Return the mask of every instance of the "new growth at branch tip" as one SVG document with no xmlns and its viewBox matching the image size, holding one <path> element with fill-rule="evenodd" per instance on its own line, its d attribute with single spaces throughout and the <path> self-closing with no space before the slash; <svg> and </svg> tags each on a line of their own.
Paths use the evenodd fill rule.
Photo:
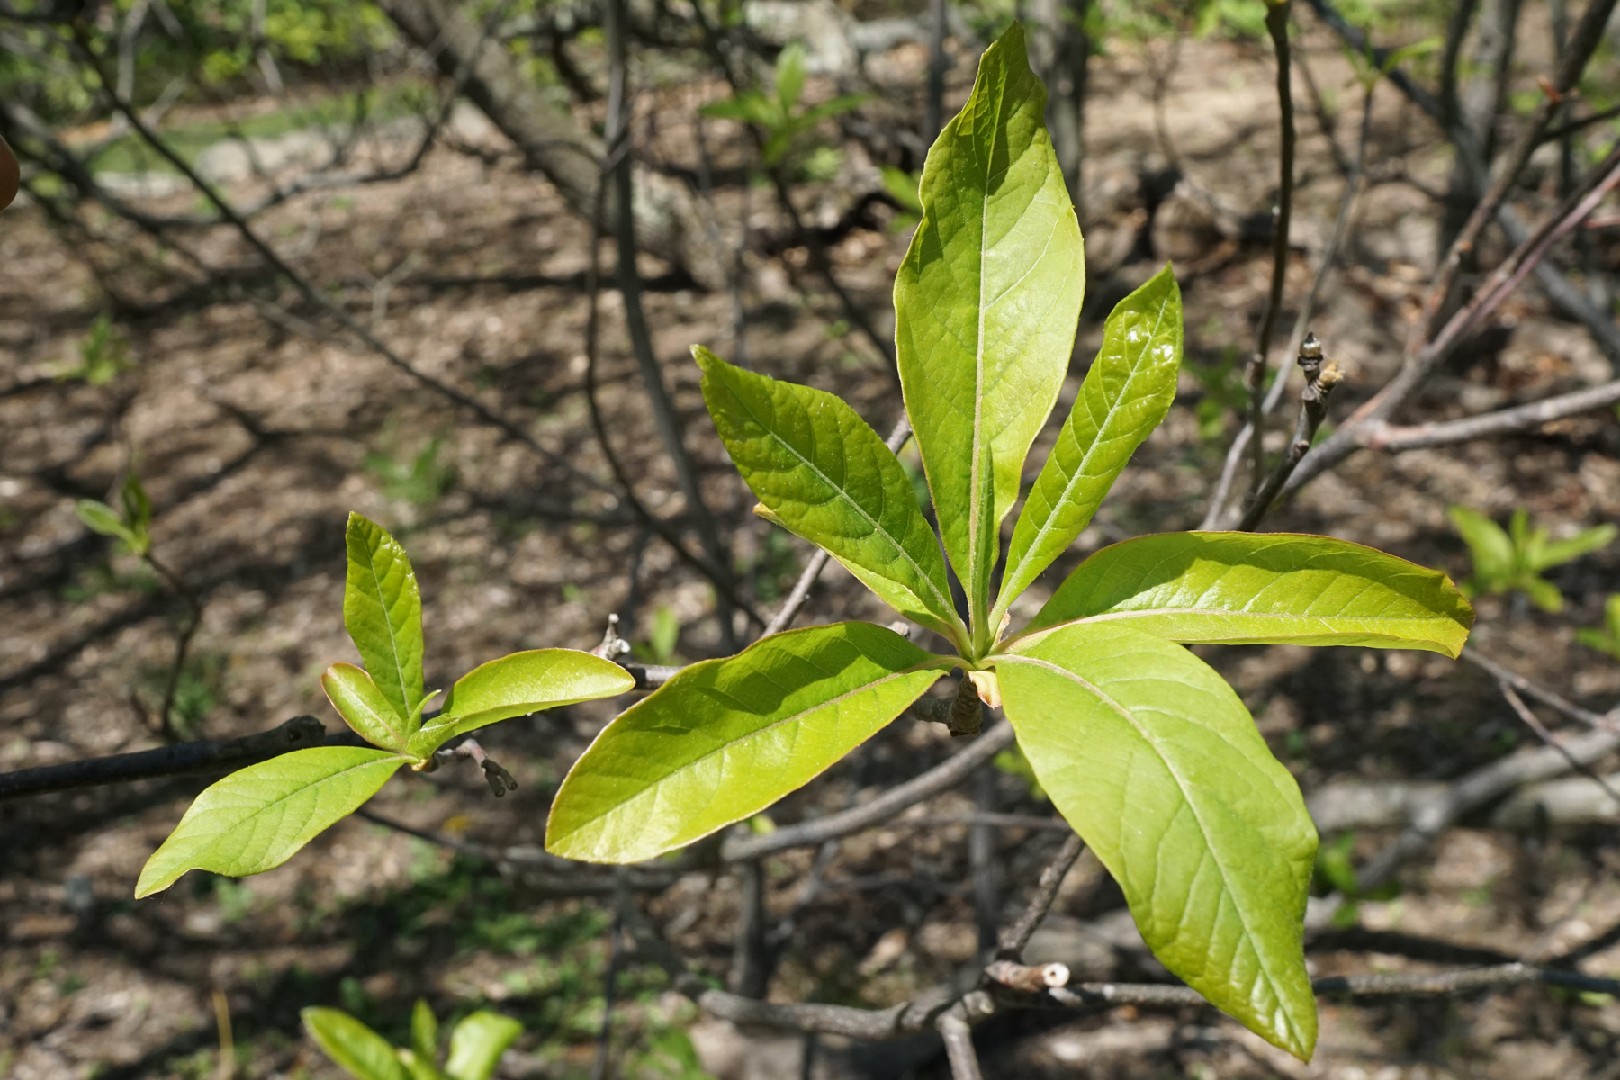
<svg viewBox="0 0 1620 1080">
<path fill-rule="evenodd" d="M 1253 531 L 1259 524 L 1300 463 L 1309 452 L 1327 412 L 1327 398 L 1344 379 L 1344 373 L 1335 361 L 1325 360 L 1321 342 L 1309 329 L 1301 343 L 1296 362 L 1307 380 L 1301 393 L 1299 414 L 1289 446 L 1253 498 L 1236 527 L 1237 531 Z"/>
</svg>

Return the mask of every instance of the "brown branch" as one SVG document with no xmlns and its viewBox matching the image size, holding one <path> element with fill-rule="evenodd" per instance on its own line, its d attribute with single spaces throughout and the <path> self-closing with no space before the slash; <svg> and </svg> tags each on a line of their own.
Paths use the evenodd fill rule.
<svg viewBox="0 0 1620 1080">
<path fill-rule="evenodd" d="M 1485 226 L 1504 204 L 1509 190 L 1516 183 L 1565 97 L 1577 84 L 1590 59 L 1602 41 L 1604 29 L 1616 6 L 1616 0 L 1592 0 L 1578 22 L 1559 60 L 1554 76 L 1517 141 L 1505 154 L 1490 183 L 1449 250 L 1426 299 L 1419 322 L 1420 332 L 1427 333 L 1450 294 L 1465 257 L 1474 247 Z"/>
<path fill-rule="evenodd" d="M 1611 406 L 1620 401 L 1620 379 L 1527 404 L 1458 420 L 1407 426 L 1395 426 L 1382 421 L 1372 421 L 1358 426 L 1356 434 L 1359 444 L 1368 448 L 1392 452 L 1451 445 L 1483 438 L 1525 432 L 1551 422 Z"/>
<path fill-rule="evenodd" d="M 721 844 L 721 859 L 726 862 L 755 859 L 794 847 L 810 846 L 885 822 L 902 811 L 954 786 L 1013 742 L 1011 725 L 1002 721 L 974 739 L 971 745 L 950 757 L 940 765 L 886 792 L 867 803 L 803 824 L 780 828 L 768 834 L 729 837 Z"/>
<path fill-rule="evenodd" d="M 78 50 L 97 77 L 99 88 L 108 105 L 125 118 L 141 140 L 185 177 L 264 262 L 291 284 L 306 301 L 332 318 L 395 369 L 462 408 L 591 489 L 611 491 L 602 481 L 578 469 L 569 458 L 546 449 L 515 421 L 501 415 L 468 394 L 431 375 L 417 369 L 321 292 L 309 278 L 288 263 L 253 227 L 222 194 L 150 128 L 129 103 L 114 93 L 104 65 L 83 27 L 75 24 L 74 31 Z"/>
<path fill-rule="evenodd" d="M 717 592 L 716 614 L 722 648 L 734 652 L 736 644 L 732 599 L 734 588 L 727 554 L 698 485 L 695 469 L 681 437 L 672 402 L 656 357 L 641 298 L 641 287 L 637 264 L 637 228 L 633 212 L 615 213 L 613 223 L 616 254 L 616 281 L 624 307 L 625 325 L 660 440 L 674 470 L 678 484 L 705 555 L 711 565 Z M 633 150 L 629 121 L 628 47 L 624 0 L 606 0 L 606 35 L 608 47 L 609 81 L 605 142 L 615 150 L 608 156 L 608 177 L 618 207 L 634 207 Z"/>
<path fill-rule="evenodd" d="M 1254 531 L 1288 480 L 1308 453 L 1326 415 L 1328 397 L 1342 379 L 1342 373 L 1332 361 L 1324 363 L 1320 344 L 1313 334 L 1308 333 L 1300 347 L 1297 363 L 1306 376 L 1306 385 L 1300 394 L 1300 408 L 1290 445 L 1263 484 L 1256 490 L 1236 527 L 1237 531 Z"/>
<path fill-rule="evenodd" d="M 634 482 L 613 446 L 599 398 L 600 300 L 602 274 L 599 248 L 610 185 L 600 181 L 596 187 L 596 211 L 591 216 L 590 254 L 587 272 L 587 298 L 585 394 L 588 412 L 597 443 L 618 486 L 617 496 L 626 503 L 637 520 L 663 538 L 682 561 L 703 573 L 736 609 L 743 611 L 756 625 L 764 625 L 764 619 L 734 588 L 730 575 L 686 547 L 671 525 L 652 513 L 636 494 Z M 623 151 L 623 143 L 610 151 L 603 168 L 611 168 L 615 155 Z M 638 675 L 638 688 L 643 685 Z"/>
<path fill-rule="evenodd" d="M 1043 869 L 1028 905 L 1017 921 L 1006 929 L 997 943 L 996 957 L 1006 960 L 1020 960 L 1025 948 L 1054 903 L 1062 883 L 1084 850 L 1084 841 L 1076 834 L 1071 834 L 1048 865 Z"/>
<path fill-rule="evenodd" d="M 1499 306 L 1529 271 L 1539 266 L 1550 247 L 1590 213 L 1608 191 L 1620 185 L 1620 143 L 1616 144 L 1601 167 L 1593 171 L 1583 188 L 1573 193 L 1537 232 L 1525 237 L 1468 304 L 1455 313 L 1435 338 L 1421 348 L 1392 380 L 1361 408 L 1346 426 L 1319 446 L 1290 480 L 1283 493 L 1288 495 L 1361 448 L 1364 428 L 1374 421 L 1386 421 L 1395 414 L 1453 351 L 1463 336 Z"/>
<path fill-rule="evenodd" d="M 1271 282 L 1254 349 L 1246 369 L 1246 381 L 1249 398 L 1248 425 L 1252 431 L 1250 499 L 1260 490 L 1264 476 L 1264 399 L 1269 350 L 1281 309 L 1287 268 L 1294 182 L 1294 161 L 1296 138 L 1291 81 L 1291 57 L 1288 34 L 1291 0 L 1266 6 L 1265 23 L 1276 60 L 1276 90 L 1279 107 L 1280 144 L 1279 157 L 1279 185 L 1273 242 Z"/>
<path fill-rule="evenodd" d="M 366 744 L 350 732 L 328 735 L 319 719 L 303 714 L 292 718 L 272 729 L 231 739 L 196 741 L 147 750 L 26 769 L 0 774 L 0 801 L 64 790 L 169 777 L 199 772 L 234 770 L 290 751 L 316 746 L 362 746 Z"/>
<path fill-rule="evenodd" d="M 1573 770 L 1593 782 L 1620 807 L 1620 793 L 1588 764 L 1575 758 L 1565 745 L 1535 715 L 1512 686 L 1504 682 L 1498 685 L 1504 697 L 1520 720 L 1528 727 L 1548 746 L 1558 753 Z"/>
<path fill-rule="evenodd" d="M 1513 755 L 1478 768 L 1453 782 L 1442 797 L 1418 806 L 1406 828 L 1375 855 L 1357 874 L 1356 892 L 1367 893 L 1390 880 L 1405 862 L 1426 848 L 1441 832 L 1470 812 L 1522 786 L 1564 774 L 1572 761 L 1590 765 L 1620 747 L 1620 728 L 1590 732 L 1565 742 L 1558 751 L 1549 748 Z"/>
<path fill-rule="evenodd" d="M 982 1080 L 982 1074 L 972 1039 L 971 1026 L 962 1003 L 958 1003 L 939 1015 L 936 1025 L 945 1045 L 948 1063 L 953 1080 Z"/>
</svg>

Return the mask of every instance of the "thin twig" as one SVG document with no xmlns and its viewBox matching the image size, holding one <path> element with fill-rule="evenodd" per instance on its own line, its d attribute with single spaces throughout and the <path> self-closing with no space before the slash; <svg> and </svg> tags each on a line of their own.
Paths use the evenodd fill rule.
<svg viewBox="0 0 1620 1080">
<path fill-rule="evenodd" d="M 186 608 L 186 615 L 176 639 L 174 654 L 166 681 L 159 713 L 160 724 L 165 737 L 173 740 L 179 733 L 172 713 L 191 644 L 203 620 L 203 602 L 184 580 L 168 566 L 148 551 L 141 557 L 169 586 L 181 599 Z"/>
<path fill-rule="evenodd" d="M 350 732 L 328 735 L 319 719 L 301 714 L 267 731 L 230 739 L 198 741 L 0 774 L 0 801 L 63 790 L 176 776 L 195 772 L 236 769 L 296 749 L 322 745 L 367 745 Z"/>
<path fill-rule="evenodd" d="M 1616 0 L 1592 0 L 1584 12 L 1562 54 L 1548 88 L 1537 101 L 1536 107 L 1515 144 L 1506 152 L 1491 181 L 1449 250 L 1426 299 L 1419 325 L 1424 333 L 1432 325 L 1450 294 L 1466 255 L 1473 250 L 1485 226 L 1502 206 L 1511 187 L 1516 183 L 1565 97 L 1577 84 L 1593 54 L 1602 42 L 1604 29 L 1616 6 Z"/>
<path fill-rule="evenodd" d="M 1529 270 L 1538 266 L 1552 245 L 1594 209 L 1608 191 L 1620 185 L 1620 143 L 1616 144 L 1601 167 L 1593 171 L 1583 189 L 1573 194 L 1535 233 L 1523 237 L 1513 254 L 1499 266 L 1490 279 L 1404 367 L 1336 434 L 1318 446 L 1292 477 L 1282 493 L 1289 495 L 1363 446 L 1363 427 L 1374 421 L 1386 421 L 1400 409 L 1458 345 L 1464 334 L 1478 325 L 1502 303 Z"/>
<path fill-rule="evenodd" d="M 1023 951 L 1054 903 L 1064 880 L 1084 850 L 1084 841 L 1076 834 L 1071 834 L 1041 873 L 1034 892 L 1025 910 L 1015 922 L 1005 930 L 997 944 L 996 956 L 1003 959 L 1021 960 Z"/>
<path fill-rule="evenodd" d="M 1586 976 L 1579 973 L 1518 962 L 1487 967 L 1407 974 L 1373 974 L 1323 977 L 1312 980 L 1313 991 L 1320 996 L 1344 996 L 1353 998 L 1404 997 L 1449 997 L 1479 991 L 1537 984 L 1601 993 L 1620 993 L 1620 979 Z M 1208 1004 L 1196 990 L 1182 986 L 1149 984 L 1080 984 L 1051 991 L 1052 999 L 1062 1004 L 1078 1007 L 1103 1005 L 1116 1006 L 1184 1007 Z"/>
<path fill-rule="evenodd" d="M 654 351 L 641 298 L 641 284 L 636 262 L 637 250 L 635 214 L 627 212 L 615 214 L 616 280 L 624 307 L 625 325 L 653 415 L 658 436 L 669 459 L 703 550 L 717 575 L 717 617 L 721 646 L 730 653 L 737 645 L 731 599 L 732 585 L 728 559 L 712 515 L 703 499 L 695 469 L 682 440 L 673 405 Z M 605 142 L 609 149 L 608 179 L 612 184 L 617 207 L 634 207 L 633 150 L 629 120 L 628 49 L 624 0 L 606 0 L 606 31 L 609 65 L 609 83 Z"/>
<path fill-rule="evenodd" d="M 1499 684 L 1501 692 L 1517 716 L 1528 727 L 1547 745 L 1559 753 L 1574 771 L 1591 780 L 1620 807 L 1620 793 L 1609 782 L 1586 763 L 1576 759 L 1567 748 L 1535 715 L 1511 685 L 1504 681 Z"/>
<path fill-rule="evenodd" d="M 702 571 L 738 610 L 742 611 L 756 625 L 764 625 L 765 619 L 735 591 L 729 575 L 721 575 L 719 566 L 711 567 L 703 557 L 689 551 L 679 539 L 671 525 L 652 513 L 636 494 L 635 484 L 613 446 L 599 398 L 600 310 L 601 277 L 600 243 L 608 190 L 605 178 L 596 185 L 596 208 L 592 215 L 587 272 L 587 317 L 585 351 L 586 359 L 584 387 L 588 413 L 598 445 L 618 486 L 617 497 L 623 500 L 637 519 L 660 535 L 682 559 Z M 611 168 L 614 153 L 623 152 L 620 146 L 603 163 L 603 170 Z"/>
<path fill-rule="evenodd" d="M 812 268 L 838 301 L 849 324 L 861 333 L 885 361 L 887 370 L 893 373 L 894 351 L 892 341 L 877 333 L 866 313 L 854 300 L 837 276 L 819 236 L 807 227 L 792 197 L 787 179 L 778 167 L 765 167 L 765 174 L 771 182 L 781 208 L 788 217 L 793 234 L 805 247 Z M 706 49 L 734 94 L 742 93 L 743 85 L 702 0 L 690 0 L 692 13 L 702 32 Z M 764 137 L 751 123 L 746 129 L 757 150 L 763 151 Z M 788 263 L 789 274 L 794 268 Z"/>
<path fill-rule="evenodd" d="M 395 369 L 461 407 L 563 471 L 578 482 L 597 490 L 608 490 L 601 480 L 578 469 L 568 458 L 544 448 L 516 422 L 501 415 L 468 394 L 413 366 L 343 310 L 269 245 L 225 197 L 170 146 L 155 134 L 128 102 L 113 93 L 106 71 L 84 28 L 75 23 L 74 32 L 79 51 L 98 78 L 102 96 L 114 110 L 125 117 L 140 138 L 186 178 L 264 262 L 290 283 L 305 300 L 332 318 Z"/>
<path fill-rule="evenodd" d="M 929 771 L 889 790 L 865 804 L 798 825 L 784 827 L 767 834 L 728 837 L 721 847 L 721 860 L 728 862 L 758 858 L 794 847 L 810 846 L 888 821 L 905 809 L 951 788 L 1014 741 L 1010 724 L 1002 721 L 972 740 L 972 744 Z"/>
<path fill-rule="evenodd" d="M 737 867 L 739 886 L 737 900 L 739 912 L 734 942 L 730 986 L 732 992 L 749 998 L 765 998 L 768 980 L 768 946 L 766 930 L 765 879 L 763 864 L 758 859 L 741 862 Z"/>
<path fill-rule="evenodd" d="M 1620 402 L 1620 379 L 1596 386 L 1469 418 L 1407 426 L 1395 426 L 1382 421 L 1372 421 L 1357 427 L 1359 445 L 1388 452 L 1395 452 L 1455 444 L 1484 438 L 1529 431 L 1551 422 L 1606 408 Z"/>
<path fill-rule="evenodd" d="M 1616 724 L 1616 716 L 1599 714 L 1576 704 L 1553 691 L 1503 666 L 1471 646 L 1458 658 L 1484 670 L 1499 682 L 1543 703 L 1564 715 L 1590 728 L 1620 731 Z"/>
<path fill-rule="evenodd" d="M 1294 159 L 1296 140 L 1291 81 L 1291 57 L 1288 34 L 1291 0 L 1266 6 L 1265 24 L 1272 43 L 1276 64 L 1276 90 L 1279 107 L 1280 144 L 1279 157 L 1279 186 L 1275 215 L 1270 286 L 1255 345 L 1246 372 L 1246 380 L 1249 397 L 1249 425 L 1252 432 L 1250 497 L 1260 489 L 1264 476 L 1264 426 L 1263 405 L 1269 351 L 1282 305 L 1288 257 L 1294 183 Z"/>
<path fill-rule="evenodd" d="M 1314 335 L 1308 333 L 1300 348 L 1298 363 L 1306 377 L 1306 385 L 1300 396 L 1300 408 L 1292 441 L 1270 475 L 1254 494 L 1236 526 L 1237 531 L 1254 531 L 1291 475 L 1306 456 L 1325 417 L 1328 397 L 1342 379 L 1339 369 L 1332 361 L 1323 362 L 1321 347 Z"/>
<path fill-rule="evenodd" d="M 968 1020 L 954 1008 L 941 1014 L 936 1022 L 936 1026 L 944 1042 L 952 1080 L 983 1080 L 972 1038 L 972 1032 Z"/>
</svg>

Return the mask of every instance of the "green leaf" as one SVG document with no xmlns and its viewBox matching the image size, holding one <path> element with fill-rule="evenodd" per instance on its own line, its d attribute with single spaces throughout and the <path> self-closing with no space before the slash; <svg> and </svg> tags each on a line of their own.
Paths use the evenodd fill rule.
<svg viewBox="0 0 1620 1080">
<path fill-rule="evenodd" d="M 1547 541 L 1542 548 L 1540 563 L 1532 568 L 1538 570 L 1549 569 L 1606 547 L 1613 541 L 1619 530 L 1612 523 L 1579 531 L 1570 538 L 1559 541 Z"/>
<path fill-rule="evenodd" d="M 463 676 L 453 687 L 440 714 L 420 730 L 410 742 L 412 756 L 426 756 L 444 742 L 456 736 L 505 719 L 588 700 L 617 696 L 634 688 L 635 680 L 623 667 L 589 653 L 566 649 L 542 649 L 511 654 L 485 663 Z"/>
<path fill-rule="evenodd" d="M 375 746 L 401 752 L 407 748 L 407 719 L 396 712 L 393 704 L 386 698 L 367 672 L 352 664 L 339 662 L 330 666 L 320 679 L 324 692 L 336 710 L 355 733 Z"/>
<path fill-rule="evenodd" d="M 784 116 L 790 115 L 801 97 L 807 74 L 806 53 L 803 44 L 795 42 L 786 46 L 778 56 L 776 68 L 776 91 L 778 104 Z"/>
<path fill-rule="evenodd" d="M 573 766 L 556 797 L 547 829 L 546 849 L 560 856 L 595 862 L 630 862 L 650 858 L 691 842 L 760 811 L 815 777 L 898 715 L 938 679 L 951 660 L 926 653 L 891 631 L 868 623 L 850 622 L 802 629 L 765 638 L 737 655 L 687 666 L 660 689 L 616 718 Z"/>
<path fill-rule="evenodd" d="M 1136 449 L 1164 418 L 1173 400 L 1183 351 L 1182 298 L 1169 265 L 1121 302 L 1105 322 L 1102 347 L 1084 381 L 1071 412 L 1028 497 L 1015 526 L 1000 595 L 991 621 L 996 624 L 1015 598 L 1079 536 Z"/>
<path fill-rule="evenodd" d="M 1541 609 L 1550 613 L 1560 613 L 1564 605 L 1564 598 L 1560 590 L 1550 582 L 1538 576 L 1527 572 L 1514 581 L 1513 585 L 1521 590 Z"/>
<path fill-rule="evenodd" d="M 348 567 L 344 601 L 344 623 L 372 678 L 399 715 L 410 718 L 423 698 L 423 639 L 421 603 L 416 578 L 404 549 L 382 527 L 351 511 L 346 534 Z"/>
<path fill-rule="evenodd" d="M 414 1052 L 400 1052 L 399 1056 L 407 1072 L 409 1080 L 448 1080 L 447 1074 L 440 1070 L 435 1062 L 422 1059 L 416 1056 Z"/>
<path fill-rule="evenodd" d="M 127 528 L 119 514 L 102 501 L 85 499 L 75 503 L 75 514 L 83 524 L 97 534 L 121 541 L 132 550 L 136 547 L 136 539 L 133 533 Z"/>
<path fill-rule="evenodd" d="M 1473 610 L 1445 575 L 1362 545 L 1311 535 L 1189 532 L 1145 536 L 1098 550 L 1069 576 L 1032 622 L 1029 637 L 1046 627 L 1077 621 L 1130 628 L 1182 643 L 1352 645 L 1423 650 L 1457 657 L 1472 625 Z"/>
<path fill-rule="evenodd" d="M 1514 544 L 1507 534 L 1488 517 L 1465 506 L 1453 505 L 1446 513 L 1470 549 L 1476 577 L 1486 582 L 1496 581 L 1512 573 L 1516 561 Z"/>
<path fill-rule="evenodd" d="M 393 1047 L 379 1035 L 356 1018 L 338 1009 L 309 1007 L 300 1011 L 305 1029 L 332 1061 L 358 1080 L 406 1080 L 406 1073 Z"/>
<path fill-rule="evenodd" d="M 707 117 L 763 125 L 774 116 L 774 107 L 754 91 L 745 91 L 730 99 L 713 102 L 701 107 L 700 113 Z"/>
<path fill-rule="evenodd" d="M 487 1011 L 479 1011 L 468 1016 L 457 1025 L 452 1033 L 446 1071 L 453 1080 L 490 1080 L 502 1055 L 523 1031 L 522 1024 L 510 1017 Z"/>
<path fill-rule="evenodd" d="M 967 592 L 976 653 L 989 647 L 988 587 L 996 557 L 998 525 L 1019 496 L 1022 466 L 1029 447 L 1055 402 L 1070 361 L 1084 284 L 1084 262 L 1080 229 L 1044 124 L 1045 90 L 1028 66 L 1022 30 L 1016 23 L 984 53 L 970 100 L 939 136 L 926 160 L 920 194 L 925 213 L 896 277 L 897 360 L 905 401 L 918 440 L 948 555 Z"/>
<path fill-rule="evenodd" d="M 414 1005 L 411 1020 L 411 1043 L 413 1051 L 419 1059 L 431 1065 L 438 1061 L 438 1023 L 432 1009 L 425 1000 L 419 998 Z"/>
<path fill-rule="evenodd" d="M 702 391 L 720 436 L 743 478 L 775 520 L 794 533 L 822 547 L 900 614 L 964 644 L 964 628 L 951 600 L 947 575 L 936 537 L 913 498 L 912 485 L 896 455 L 850 406 L 834 395 L 808 387 L 782 382 L 732 366 L 700 346 L 692 352 L 703 372 Z"/>
<path fill-rule="evenodd" d="M 1271 755 L 1241 701 L 1219 675 L 1181 646 L 1119 626 L 1073 625 L 997 661 L 1005 713 L 1046 794 L 1118 881 L 1146 943 L 1165 966 L 1220 1008 L 1278 1046 L 1308 1061 L 1315 1043 L 1318 1020 L 1302 949 L 1302 923 L 1318 839 L 1294 779 Z"/>
<path fill-rule="evenodd" d="M 141 898 L 166 889 L 188 870 L 201 869 L 232 877 L 250 876 L 279 866 L 321 832 L 365 803 L 405 761 L 387 751 L 348 747 L 316 747 L 288 753 L 234 772 L 201 792 L 171 834 L 144 865 L 134 895 Z"/>
<path fill-rule="evenodd" d="M 132 531 L 138 535 L 146 532 L 150 526 L 152 509 L 150 499 L 136 473 L 132 470 L 126 474 L 120 494 L 125 520 Z"/>
</svg>

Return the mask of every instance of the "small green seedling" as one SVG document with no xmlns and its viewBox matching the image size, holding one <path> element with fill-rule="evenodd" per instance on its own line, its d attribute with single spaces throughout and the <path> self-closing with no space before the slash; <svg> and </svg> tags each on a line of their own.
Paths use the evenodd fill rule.
<svg viewBox="0 0 1620 1080">
<path fill-rule="evenodd" d="M 63 366 L 55 374 L 58 382 L 81 382 L 93 386 L 105 386 L 133 367 L 127 338 L 113 323 L 109 315 L 103 313 L 96 318 L 80 343 L 80 358 L 77 364 Z"/>
<path fill-rule="evenodd" d="M 1522 507 L 1513 512 L 1506 532 L 1485 515 L 1459 504 L 1448 509 L 1448 516 L 1470 549 L 1474 574 L 1463 583 L 1463 591 L 1470 597 L 1520 591 L 1541 609 L 1554 613 L 1561 611 L 1565 600 L 1559 590 L 1542 576 L 1546 571 L 1608 546 L 1617 535 L 1617 527 L 1608 524 L 1580 531 L 1568 539 L 1553 542 L 1544 526 L 1530 524 L 1527 513 Z"/>
<path fill-rule="evenodd" d="M 802 107 L 801 100 L 806 79 L 806 54 L 802 45 L 795 43 L 785 47 L 778 56 L 774 79 L 774 92 L 769 94 L 758 90 L 739 90 L 729 99 L 705 105 L 701 111 L 705 116 L 734 120 L 752 125 L 760 131 L 764 139 L 761 154 L 765 166 L 773 167 L 786 163 L 793 155 L 804 153 L 808 148 L 809 137 L 821 122 L 858 108 L 866 99 L 864 95 L 842 95 L 817 105 Z"/>
<path fill-rule="evenodd" d="M 937 653 L 884 626 L 849 621 L 769 635 L 735 656 L 693 664 L 612 722 L 574 765 L 557 794 L 547 829 L 547 849 L 566 858 L 621 863 L 650 859 L 753 816 L 812 779 L 906 710 L 948 671 L 964 673 L 950 719 L 954 734 L 976 734 L 981 702 L 1002 706 L 1041 789 L 1118 880 L 1146 943 L 1172 972 L 1263 1037 L 1306 1060 L 1316 1044 L 1317 1014 L 1302 951 L 1303 917 L 1318 841 L 1294 778 L 1271 754 L 1238 694 L 1185 644 L 1282 643 L 1410 648 L 1457 656 L 1473 621 L 1470 607 L 1446 576 L 1363 546 L 1321 536 L 1181 532 L 1137 538 L 1092 553 L 1023 626 L 1012 627 L 1013 603 L 1080 535 L 1131 455 L 1170 409 L 1183 351 L 1182 299 L 1168 267 L 1118 304 L 1103 326 L 1103 345 L 1001 551 L 1001 524 L 1019 502 L 1024 461 L 1068 374 L 1083 291 L 1083 239 L 1044 124 L 1045 96 L 1016 25 L 984 54 L 971 98 L 930 150 L 920 187 L 924 214 L 895 282 L 898 374 L 941 531 L 931 528 L 900 460 L 842 398 L 740 369 L 698 346 L 703 393 L 722 442 L 760 503 L 757 513 L 823 548 L 895 610 L 948 644 Z M 951 570 L 966 597 L 965 612 L 952 601 Z"/>
<path fill-rule="evenodd" d="M 483 664 L 456 681 L 438 714 L 424 720 L 424 709 L 439 691 L 424 691 L 422 609 L 416 578 L 404 550 L 382 527 L 352 512 L 347 525 L 347 575 L 344 599 L 344 623 L 365 665 L 333 663 L 321 678 L 323 690 L 340 715 L 369 747 L 325 746 L 294 751 L 239 770 L 204 790 L 142 870 L 135 892 L 137 899 L 166 889 L 191 868 L 238 878 L 278 867 L 329 826 L 358 809 L 401 767 L 430 768 L 437 750 L 454 738 L 499 721 L 585 700 L 614 696 L 631 689 L 635 681 L 622 667 L 588 653 L 564 649 L 542 649 L 511 654 Z"/>
<path fill-rule="evenodd" d="M 364 469 L 373 476 L 384 497 L 419 507 L 431 507 L 455 484 L 456 472 L 453 464 L 444 460 L 444 438 L 436 434 L 412 454 L 398 447 L 399 437 L 392 431 L 384 437 L 384 447 L 367 453 L 363 462 Z"/>
<path fill-rule="evenodd" d="M 106 503 L 98 500 L 80 500 L 75 505 L 76 515 L 85 526 L 98 534 L 118 540 L 131 553 L 143 559 L 147 557 L 151 549 L 150 528 L 152 516 L 151 501 L 132 468 L 127 474 L 120 490 L 120 509 L 115 509 Z"/>
<path fill-rule="evenodd" d="M 1576 638 L 1581 644 L 1603 653 L 1616 660 L 1620 660 L 1620 593 L 1609 594 L 1605 605 L 1603 625 L 1597 628 L 1581 629 L 1576 632 Z"/>
<path fill-rule="evenodd" d="M 387 1040 L 349 1013 L 333 1008 L 312 1007 L 301 1010 L 304 1028 L 331 1060 L 356 1080 L 491 1080 L 503 1054 L 523 1031 L 522 1024 L 510 1017 L 487 1011 L 474 1012 L 459 1022 L 451 1033 L 447 1057 L 441 1061 L 437 1019 L 426 1002 L 418 999 L 412 1014 L 410 1048 L 394 1048 Z"/>
</svg>

